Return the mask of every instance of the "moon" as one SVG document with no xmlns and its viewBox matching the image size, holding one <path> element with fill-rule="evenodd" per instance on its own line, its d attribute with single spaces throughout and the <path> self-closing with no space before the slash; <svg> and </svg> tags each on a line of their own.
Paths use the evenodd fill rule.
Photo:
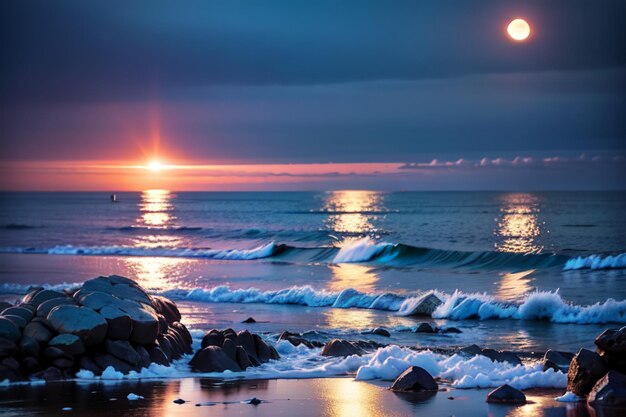
<svg viewBox="0 0 626 417">
<path fill-rule="evenodd" d="M 518 18 L 513 20 L 509 23 L 507 27 L 507 31 L 510 37 L 514 40 L 520 42 L 526 40 L 530 35 L 531 30 L 529 25 L 524 19 Z"/>
</svg>

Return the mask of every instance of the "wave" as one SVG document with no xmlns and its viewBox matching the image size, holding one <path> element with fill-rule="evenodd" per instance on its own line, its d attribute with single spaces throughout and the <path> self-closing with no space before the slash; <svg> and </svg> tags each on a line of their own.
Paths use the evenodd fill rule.
<svg viewBox="0 0 626 417">
<path fill-rule="evenodd" d="M 559 267 L 565 270 L 580 269 L 605 269 L 626 267 L 626 254 L 604 257 L 600 255 L 572 258 L 563 255 L 547 253 L 539 254 L 527 254 L 487 251 L 461 251 L 429 248 L 383 242 L 369 237 L 359 239 L 347 238 L 330 246 L 299 247 L 267 241 L 252 249 L 228 249 L 145 247 L 117 246 L 77 246 L 67 245 L 48 248 L 10 247 L 0 248 L 0 253 L 32 253 L 56 255 L 147 256 L 196 258 L 235 260 L 251 260 L 269 258 L 283 262 L 300 263 L 369 263 L 396 267 L 415 266 L 422 268 L 452 268 L 481 270 L 518 271 Z"/>
<path fill-rule="evenodd" d="M 113 227 L 107 227 L 106 230 L 113 230 L 125 232 L 148 232 L 152 233 L 159 232 L 173 232 L 171 231 L 180 232 L 196 232 L 204 230 L 202 227 L 183 226 L 173 227 L 155 227 L 143 226 L 129 225 L 131 226 Z"/>
<path fill-rule="evenodd" d="M 408 315 L 425 294 L 433 293 L 443 302 L 432 314 L 432 318 L 459 320 L 475 319 L 480 320 L 503 319 L 548 321 L 558 323 L 587 324 L 616 323 L 626 323 L 626 300 L 618 301 L 612 299 L 585 306 L 570 303 L 562 299 L 558 292 L 538 291 L 515 303 L 502 301 L 490 295 L 457 291 L 451 294 L 435 291 L 409 295 L 390 293 L 364 293 L 351 288 L 336 292 L 324 290 L 317 290 L 309 286 L 297 286 L 276 290 L 261 290 L 256 288 L 232 289 L 227 286 L 219 286 L 208 289 L 200 288 L 189 290 L 170 290 L 163 294 L 172 298 L 193 301 L 219 303 L 237 303 L 292 304 L 312 307 L 359 308 L 392 311 L 400 315 Z"/>
<path fill-rule="evenodd" d="M 565 264 L 563 270 L 598 269 L 619 269 L 626 268 L 626 253 L 611 256 L 592 255 L 585 257 L 577 257 L 569 259 Z"/>
</svg>

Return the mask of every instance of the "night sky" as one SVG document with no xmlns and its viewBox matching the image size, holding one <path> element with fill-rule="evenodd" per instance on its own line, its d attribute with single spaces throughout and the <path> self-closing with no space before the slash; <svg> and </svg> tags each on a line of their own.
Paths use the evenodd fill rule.
<svg viewBox="0 0 626 417">
<path fill-rule="evenodd" d="M 2 60 L 0 82 L 0 155 L 1 187 L 7 189 L 97 189 L 103 187 L 104 168 L 98 167 L 99 181 L 72 179 L 69 172 L 119 161 L 141 163 L 155 157 L 180 164 L 279 165 L 258 170 L 260 181 L 228 186 L 209 186 L 202 168 L 171 185 L 191 189 L 413 188 L 417 189 L 552 188 L 623 188 L 626 124 L 624 112 L 626 105 L 626 2 L 620 0 L 366 1 L 4 1 L 0 5 Z M 519 16 L 531 23 L 531 37 L 526 42 L 513 42 L 506 34 L 506 24 Z M 285 184 L 281 178 L 292 174 L 287 164 L 327 164 Z M 390 177 L 375 164 L 394 163 Z M 42 182 L 41 172 L 55 172 L 56 179 Z M 506 175 L 495 175 L 494 166 L 514 170 Z M 364 177 L 356 163 L 372 164 Z M 353 163 L 344 173 L 333 164 Z"/>
</svg>

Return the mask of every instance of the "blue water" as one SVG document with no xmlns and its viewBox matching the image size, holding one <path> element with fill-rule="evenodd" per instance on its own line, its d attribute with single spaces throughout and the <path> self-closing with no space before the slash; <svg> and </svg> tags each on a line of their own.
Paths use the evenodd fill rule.
<svg viewBox="0 0 626 417">
<path fill-rule="evenodd" d="M 511 344 L 524 348 L 542 348 L 557 340 L 574 350 L 605 326 L 626 321 L 626 192 L 557 192 L 529 193 L 481 192 L 373 192 L 369 191 L 240 193 L 146 191 L 142 193 L 117 193 L 118 203 L 111 203 L 108 193 L 0 193 L 0 293 L 21 294 L 30 285 L 57 285 L 79 282 L 99 274 L 115 273 L 130 276 L 155 293 L 161 293 L 191 305 L 188 318 L 199 326 L 210 325 L 208 317 L 229 326 L 239 321 L 242 314 L 267 316 L 266 331 L 317 329 L 323 331 L 356 333 L 383 324 L 397 330 L 398 340 L 407 342 L 404 331 L 416 322 L 402 313 L 425 292 L 435 291 L 446 303 L 431 320 L 473 329 L 474 340 L 460 335 L 433 342 L 452 344 L 477 341 Z"/>
</svg>

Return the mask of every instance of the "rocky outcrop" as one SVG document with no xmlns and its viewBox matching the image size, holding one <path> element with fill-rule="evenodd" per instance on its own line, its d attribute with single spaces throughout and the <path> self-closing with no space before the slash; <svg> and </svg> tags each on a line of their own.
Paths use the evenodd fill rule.
<svg viewBox="0 0 626 417">
<path fill-rule="evenodd" d="M 626 407 L 626 375 L 625 375 L 614 370 L 611 370 L 594 385 L 588 396 L 588 403 L 607 406 L 613 406 Z"/>
<path fill-rule="evenodd" d="M 346 340 L 338 339 L 333 339 L 325 344 L 320 355 L 325 356 L 344 357 L 354 355 L 361 355 L 365 353 L 363 349 L 355 343 Z"/>
<path fill-rule="evenodd" d="M 519 357 L 515 353 L 508 351 L 497 351 L 493 349 L 486 348 L 484 349 L 474 344 L 464 348 L 459 351 L 459 355 L 460 354 L 467 357 L 472 357 L 478 355 L 486 356 L 495 362 L 508 362 L 514 365 L 519 365 L 522 363 Z"/>
<path fill-rule="evenodd" d="M 416 366 L 411 366 L 402 373 L 394 382 L 390 389 L 393 391 L 407 392 L 416 391 L 438 391 L 438 385 L 430 374 L 423 368 Z"/>
<path fill-rule="evenodd" d="M 80 289 L 62 292 L 37 288 L 31 289 L 18 305 L 4 308 L 0 314 L 0 379 L 18 380 L 37 377 L 49 380 L 71 377 L 80 369 L 87 369 L 99 375 L 109 365 L 124 373 L 148 366 L 153 362 L 165 365 L 187 353 L 191 353 L 191 336 L 184 325 L 180 323 L 181 315 L 174 303 L 164 297 L 148 295 L 134 280 L 114 275 L 87 280 Z"/>
<path fill-rule="evenodd" d="M 618 330 L 614 329 L 607 329 L 595 339 L 595 344 L 597 347 L 597 352 L 601 357 L 605 364 L 609 369 L 613 369 L 623 374 L 626 374 L 626 326 Z"/>
<path fill-rule="evenodd" d="M 571 392 L 580 397 L 586 397 L 598 380 L 604 376 L 608 371 L 601 357 L 596 353 L 582 348 L 573 358 L 569 367 L 567 391 Z"/>
<path fill-rule="evenodd" d="M 325 345 L 318 341 L 312 341 L 304 338 L 302 334 L 298 333 L 288 332 L 290 331 L 284 331 L 279 335 L 278 340 L 285 340 L 290 342 L 293 346 L 298 346 L 302 344 L 307 347 L 311 349 L 315 347 L 322 347 Z"/>
<path fill-rule="evenodd" d="M 189 363 L 193 371 L 200 372 L 222 372 L 226 370 L 237 372 L 242 371 L 252 366 L 257 366 L 270 360 L 281 358 L 273 346 L 266 344 L 260 336 L 244 330 L 237 333 L 232 329 L 227 329 L 220 331 L 216 329 L 212 329 L 204 335 L 201 345 L 201 349 L 197 352 Z"/>
<path fill-rule="evenodd" d="M 512 404 L 522 404 L 526 403 L 526 398 L 524 394 L 520 391 L 506 384 L 497 388 L 489 393 L 486 400 L 489 403 Z"/>
</svg>

